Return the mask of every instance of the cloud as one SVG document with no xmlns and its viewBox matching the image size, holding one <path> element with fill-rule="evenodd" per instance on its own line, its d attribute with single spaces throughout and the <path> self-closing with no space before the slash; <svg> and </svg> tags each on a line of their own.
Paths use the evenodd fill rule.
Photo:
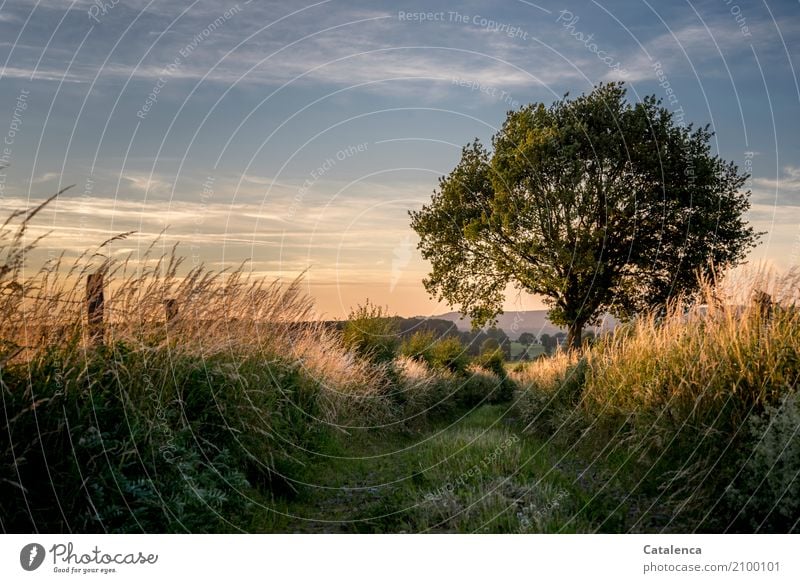
<svg viewBox="0 0 800 583">
<path fill-rule="evenodd" d="M 365 91 L 420 95 L 441 90 L 440 86 L 456 77 L 501 87 L 527 87 L 539 81 L 547 84 L 581 77 L 573 68 L 553 65 L 555 53 L 543 46 L 506 38 L 501 34 L 478 27 L 446 22 L 430 27 L 398 21 L 396 12 L 356 9 L 339 6 L 335 11 L 323 5 L 289 17 L 290 8 L 259 3 L 240 4 L 240 10 L 207 35 L 201 34 L 225 12 L 225 7 L 209 2 L 200 2 L 184 15 L 154 45 L 131 51 L 115 51 L 113 60 L 105 64 L 100 72 L 100 81 L 124 78 L 153 82 L 160 77 L 176 80 L 208 82 L 230 86 L 235 83 L 279 86 L 287 83 L 304 85 L 321 84 L 338 87 L 361 85 Z M 104 21 L 90 36 L 89 44 L 99 44 L 99 50 L 80 52 L 65 80 L 73 82 L 92 81 L 101 66 L 104 46 L 119 37 L 107 37 L 111 30 Z M 6 76 L 51 81 L 60 81 L 64 72 L 56 68 L 33 70 L 39 55 L 21 55 L 15 53 L 14 67 L 7 69 Z M 133 7 L 120 4 L 110 11 L 108 17 L 125 15 L 126 24 L 133 20 Z M 153 32 L 153 22 L 147 21 L 147 30 L 141 34 Z M 47 54 L 62 48 L 54 42 Z M 176 61 L 180 62 L 166 73 L 164 68 Z M 184 55 L 186 47 L 195 40 L 191 52 Z M 67 62 L 73 55 L 68 51 L 61 58 Z M 168 22 L 162 15 L 157 22 Z"/>
<path fill-rule="evenodd" d="M 257 266 L 281 264 L 284 270 L 298 272 L 306 268 L 309 262 L 314 265 L 317 276 L 331 271 L 367 273 L 375 270 L 366 259 L 384 256 L 390 260 L 398 240 L 408 236 L 406 212 L 407 205 L 376 200 L 369 204 L 363 198 L 343 200 L 334 206 L 310 203 L 289 222 L 285 215 L 286 205 L 277 199 L 269 204 L 196 202 L 155 200 L 137 201 L 91 197 L 62 197 L 48 205 L 30 226 L 28 236 L 35 237 L 50 233 L 38 247 L 45 249 L 60 249 L 75 256 L 121 232 L 136 231 L 122 245 L 128 249 L 133 245 L 142 250 L 162 233 L 166 244 L 181 243 L 182 255 L 196 249 L 206 260 L 222 253 L 237 260 L 248 258 Z M 29 208 L 37 203 L 26 198 L 7 198 L 3 201 L 7 208 Z M 388 266 L 377 271 L 386 273 Z"/>
<path fill-rule="evenodd" d="M 71 72 L 67 73 L 65 69 L 48 69 L 44 68 L 7 66 L 0 70 L 0 78 L 12 78 L 45 81 L 62 81 L 70 83 L 81 83 L 88 80 L 88 76 L 84 76 Z"/>
<path fill-rule="evenodd" d="M 800 204 L 800 166 L 788 165 L 782 169 L 782 174 L 774 178 L 754 178 L 752 181 L 753 201 L 764 204 L 771 203 L 775 205 L 796 205 Z"/>
<path fill-rule="evenodd" d="M 38 184 L 50 181 L 62 176 L 58 173 L 54 172 L 46 172 L 38 177 L 36 177 L 32 180 L 32 184 Z"/>
<path fill-rule="evenodd" d="M 133 189 L 150 194 L 161 195 L 169 193 L 173 184 L 169 181 L 156 175 L 142 174 L 131 174 L 129 173 L 123 176 L 123 177 Z"/>
</svg>

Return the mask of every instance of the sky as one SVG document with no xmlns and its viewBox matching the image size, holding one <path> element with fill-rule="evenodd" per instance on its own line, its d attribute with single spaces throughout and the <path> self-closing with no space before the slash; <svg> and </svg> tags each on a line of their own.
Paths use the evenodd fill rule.
<svg viewBox="0 0 800 583">
<path fill-rule="evenodd" d="M 0 167 L 0 208 L 4 213 L 27 207 L 72 184 L 38 219 L 31 235 L 49 232 L 30 262 L 63 250 L 73 255 L 120 232 L 137 231 L 109 248 L 115 254 L 141 253 L 160 233 L 164 246 L 178 242 L 181 254 L 217 270 L 245 262 L 254 275 L 290 279 L 301 275 L 321 317 L 340 318 L 367 298 L 401 315 L 429 315 L 450 310 L 430 299 L 421 282 L 429 268 L 416 249 L 418 239 L 409 226 L 408 210 L 419 209 L 458 160 L 462 146 L 477 137 L 488 144 L 509 111 L 529 102 L 549 103 L 567 94 L 580 95 L 602 81 L 625 80 L 631 101 L 653 93 L 688 121 L 713 128 L 715 152 L 751 173 L 752 207 L 747 219 L 766 234 L 748 261 L 789 269 L 800 261 L 800 113 L 800 3 L 793 1 L 706 0 L 699 2 L 636 0 L 621 2 L 396 2 L 332 0 L 318 2 L 87 0 L 0 0 Z M 543 306 L 537 297 L 509 294 L 505 309 L 536 309 Z"/>
</svg>

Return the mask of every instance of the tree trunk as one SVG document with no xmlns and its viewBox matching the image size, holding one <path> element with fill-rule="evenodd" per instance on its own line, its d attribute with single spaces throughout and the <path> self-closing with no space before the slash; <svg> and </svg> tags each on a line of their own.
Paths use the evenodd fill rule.
<svg viewBox="0 0 800 583">
<path fill-rule="evenodd" d="M 585 323 L 582 321 L 573 321 L 568 327 L 568 333 L 566 343 L 568 348 L 576 350 L 580 350 L 582 346 L 582 333 Z"/>
</svg>

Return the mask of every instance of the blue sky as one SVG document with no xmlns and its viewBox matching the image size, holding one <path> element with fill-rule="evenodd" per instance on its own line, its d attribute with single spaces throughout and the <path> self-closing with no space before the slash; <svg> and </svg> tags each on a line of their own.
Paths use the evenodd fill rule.
<svg viewBox="0 0 800 583">
<path fill-rule="evenodd" d="M 1 201 L 4 210 L 26 206 L 71 183 L 76 185 L 41 217 L 39 228 L 52 231 L 41 251 L 79 250 L 121 231 L 136 230 L 139 234 L 115 245 L 116 254 L 140 249 L 166 227 L 165 242 L 179 241 L 184 253 L 218 268 L 247 260 L 259 275 L 292 277 L 303 271 L 320 313 L 338 318 L 367 296 L 401 314 L 430 314 L 447 309 L 430 301 L 420 282 L 428 267 L 418 255 L 406 212 L 425 203 L 440 177 L 457 163 L 461 146 L 477 136 L 487 142 L 509 110 L 525 103 L 581 94 L 600 81 L 626 80 L 632 100 L 653 92 L 692 122 L 713 125 L 717 153 L 752 171 L 753 208 L 749 218 L 766 236 L 750 260 L 789 269 L 800 260 L 800 91 L 795 67 L 800 61 L 800 4 L 794 1 L 612 2 L 353 2 L 217 2 L 0 0 L 0 131 Z M 508 309 L 539 308 L 537 298 L 509 297 Z"/>
</svg>

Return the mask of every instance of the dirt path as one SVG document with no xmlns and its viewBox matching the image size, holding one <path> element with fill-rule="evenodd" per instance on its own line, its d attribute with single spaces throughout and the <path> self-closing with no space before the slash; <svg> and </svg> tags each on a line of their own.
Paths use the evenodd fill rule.
<svg viewBox="0 0 800 583">
<path fill-rule="evenodd" d="M 287 532 L 586 532 L 595 530 L 596 519 L 586 503 L 589 498 L 573 471 L 560 469 L 559 456 L 544 443 L 518 433 L 505 416 L 505 407 L 483 406 L 456 420 L 439 424 L 416 434 L 370 434 L 343 439 L 334 457 L 320 458 L 306 469 L 306 485 L 279 509 L 289 516 L 281 518 L 276 530 Z"/>
</svg>

